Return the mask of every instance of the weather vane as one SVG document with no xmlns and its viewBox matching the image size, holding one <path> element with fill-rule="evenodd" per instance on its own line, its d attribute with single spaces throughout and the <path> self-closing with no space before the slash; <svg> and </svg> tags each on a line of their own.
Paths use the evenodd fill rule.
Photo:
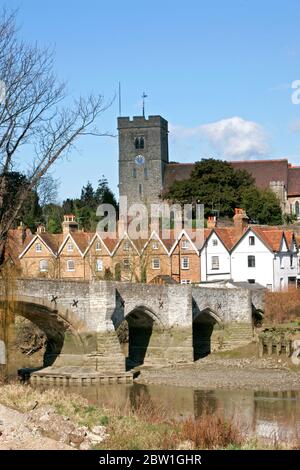
<svg viewBox="0 0 300 470">
<path fill-rule="evenodd" d="M 145 117 L 145 98 L 149 97 L 148 96 L 144 91 L 142 95 L 143 105 L 142 103 L 143 109 L 143 117 Z"/>
</svg>

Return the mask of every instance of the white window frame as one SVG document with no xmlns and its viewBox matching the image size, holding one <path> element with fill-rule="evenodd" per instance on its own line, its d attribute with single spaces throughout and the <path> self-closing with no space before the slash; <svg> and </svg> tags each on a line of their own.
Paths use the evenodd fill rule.
<svg viewBox="0 0 300 470">
<path fill-rule="evenodd" d="M 74 250 L 74 246 L 72 242 L 68 242 L 67 245 L 67 252 L 73 252 Z"/>
<path fill-rule="evenodd" d="M 218 246 L 218 240 L 217 239 L 213 239 L 212 242 L 212 246 Z"/>
<path fill-rule="evenodd" d="M 155 241 L 153 242 L 152 243 L 152 249 L 154 250 L 158 250 L 159 246 L 158 247 L 158 243 L 159 242 Z"/>
<path fill-rule="evenodd" d="M 155 270 L 159 270 L 161 266 L 160 265 L 160 259 L 158 258 L 153 258 L 152 261 L 152 269 Z"/>
<path fill-rule="evenodd" d="M 67 261 L 67 272 L 74 272 L 75 270 L 75 261 L 71 259 L 70 259 L 68 260 Z M 73 264 L 73 268 L 70 268 L 70 263 Z"/>
<path fill-rule="evenodd" d="M 184 250 L 188 250 L 189 248 L 189 244 L 188 240 L 183 240 L 182 243 L 182 249 Z"/>
<path fill-rule="evenodd" d="M 189 284 L 187 285 L 191 284 L 191 280 L 187 279 L 182 279 L 181 282 L 181 284 Z"/>
<path fill-rule="evenodd" d="M 181 269 L 184 270 L 189 270 L 190 268 L 190 261 L 189 257 L 183 257 L 181 260 Z"/>
<path fill-rule="evenodd" d="M 220 269 L 220 261 L 219 256 L 212 256 L 211 259 L 211 270 L 214 270 L 215 271 Z"/>
<path fill-rule="evenodd" d="M 96 242 L 95 249 L 95 251 L 101 251 L 101 242 L 97 241 L 99 242 Z"/>
<path fill-rule="evenodd" d="M 96 260 L 96 271 L 98 272 L 102 272 L 103 270 L 103 259 L 99 258 L 97 259 Z"/>
<path fill-rule="evenodd" d="M 42 250 L 42 244 L 38 242 L 37 244 L 36 242 L 35 248 L 36 253 L 37 252 L 41 252 Z"/>
<path fill-rule="evenodd" d="M 40 260 L 39 264 L 39 268 L 40 272 L 48 272 L 49 268 L 48 264 L 48 260 L 43 259 L 41 260 Z M 41 266 L 44 264 L 44 267 Z"/>
</svg>

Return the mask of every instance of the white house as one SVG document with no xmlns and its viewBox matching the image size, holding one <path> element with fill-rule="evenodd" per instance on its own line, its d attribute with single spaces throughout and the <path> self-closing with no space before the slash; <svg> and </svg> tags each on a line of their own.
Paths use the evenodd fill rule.
<svg viewBox="0 0 300 470">
<path fill-rule="evenodd" d="M 201 251 L 201 281 L 209 281 L 226 280 L 231 279 L 231 256 L 230 251 L 237 240 L 237 233 L 234 227 L 230 227 L 226 228 L 215 228 L 211 231 L 204 244 Z"/>
<path fill-rule="evenodd" d="M 278 228 L 268 227 L 252 226 L 244 233 L 232 249 L 231 254 L 231 277 L 234 282 L 241 282 L 258 283 L 266 287 L 271 290 L 280 290 L 288 288 L 291 285 L 297 285 L 297 247 L 295 237 L 293 233 L 289 231 L 285 232 Z"/>
</svg>

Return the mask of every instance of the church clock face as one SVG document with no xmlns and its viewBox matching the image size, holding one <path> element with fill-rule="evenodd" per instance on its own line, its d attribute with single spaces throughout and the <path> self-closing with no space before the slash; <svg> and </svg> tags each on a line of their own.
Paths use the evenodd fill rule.
<svg viewBox="0 0 300 470">
<path fill-rule="evenodd" d="M 135 162 L 137 166 L 141 166 L 144 165 L 145 161 L 145 157 L 142 155 L 137 155 L 135 158 Z"/>
</svg>

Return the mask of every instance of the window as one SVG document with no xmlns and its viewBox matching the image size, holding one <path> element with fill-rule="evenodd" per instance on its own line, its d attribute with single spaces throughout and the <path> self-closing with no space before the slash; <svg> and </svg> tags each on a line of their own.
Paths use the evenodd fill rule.
<svg viewBox="0 0 300 470">
<path fill-rule="evenodd" d="M 248 267 L 252 268 L 255 267 L 255 256 L 251 255 L 249 255 L 248 258 Z"/>
<path fill-rule="evenodd" d="M 290 255 L 290 267 L 293 268 L 294 266 L 294 259 L 293 255 Z"/>
<path fill-rule="evenodd" d="M 41 252 L 42 251 L 42 247 L 41 243 L 37 243 L 35 246 L 35 251 L 37 252 Z"/>
<path fill-rule="evenodd" d="M 148 178 L 148 170 L 146 166 L 144 169 L 144 177 L 146 181 Z"/>
<path fill-rule="evenodd" d="M 218 244 L 218 240 L 217 239 L 213 239 L 212 241 L 212 245 L 215 246 L 219 245 Z"/>
<path fill-rule="evenodd" d="M 124 251 L 129 251 L 130 249 L 130 245 L 129 241 L 125 241 L 124 244 Z"/>
<path fill-rule="evenodd" d="M 255 284 L 255 279 L 248 279 L 248 283 L 253 284 Z"/>
<path fill-rule="evenodd" d="M 160 259 L 158 258 L 154 258 L 152 261 L 152 269 L 160 269 Z"/>
<path fill-rule="evenodd" d="M 181 282 L 181 284 L 191 284 L 191 280 L 187 279 L 182 279 Z"/>
<path fill-rule="evenodd" d="M 182 248 L 183 250 L 187 250 L 189 247 L 189 242 L 187 240 L 183 240 L 182 243 Z"/>
<path fill-rule="evenodd" d="M 181 261 L 181 265 L 182 269 L 187 269 L 185 270 L 189 269 L 189 258 L 187 257 L 183 257 Z"/>
<path fill-rule="evenodd" d="M 250 246 L 254 246 L 255 244 L 255 237 L 253 236 L 249 236 L 249 244 Z"/>
<path fill-rule="evenodd" d="M 284 267 L 284 256 L 280 256 L 280 268 L 283 269 Z"/>
<path fill-rule="evenodd" d="M 152 249 L 154 250 L 158 250 L 159 246 L 158 245 L 158 241 L 157 243 L 156 241 L 152 243 Z"/>
<path fill-rule="evenodd" d="M 96 271 L 99 272 L 103 271 L 103 260 L 101 259 L 97 259 L 96 262 Z"/>
<path fill-rule="evenodd" d="M 295 207 L 295 214 L 297 217 L 297 219 L 300 215 L 300 203 L 297 201 L 296 200 Z"/>
<path fill-rule="evenodd" d="M 72 252 L 73 250 L 73 245 L 71 242 L 67 244 L 67 250 L 68 252 Z"/>
<path fill-rule="evenodd" d="M 211 260 L 212 262 L 211 269 L 214 270 L 219 270 L 219 256 L 212 256 Z"/>
<path fill-rule="evenodd" d="M 139 195 L 142 195 L 142 186 L 143 185 L 139 184 Z"/>
<path fill-rule="evenodd" d="M 96 251 L 101 251 L 101 243 L 99 242 L 97 242 L 95 247 Z"/>
<path fill-rule="evenodd" d="M 67 260 L 67 271 L 70 272 L 75 271 L 75 264 L 74 260 Z"/>
<path fill-rule="evenodd" d="M 132 177 L 135 178 L 137 177 L 137 173 L 136 168 L 133 168 L 132 171 Z"/>
<path fill-rule="evenodd" d="M 40 272 L 48 272 L 48 261 L 46 260 L 40 260 L 39 264 L 40 270 Z"/>
<path fill-rule="evenodd" d="M 138 136 L 140 137 L 136 137 L 134 142 L 135 148 L 136 149 L 144 149 L 144 143 L 145 145 L 144 138 L 143 136 Z"/>
<path fill-rule="evenodd" d="M 130 260 L 128 259 L 124 259 L 123 262 L 123 266 L 125 270 L 129 270 L 130 268 Z"/>
</svg>

